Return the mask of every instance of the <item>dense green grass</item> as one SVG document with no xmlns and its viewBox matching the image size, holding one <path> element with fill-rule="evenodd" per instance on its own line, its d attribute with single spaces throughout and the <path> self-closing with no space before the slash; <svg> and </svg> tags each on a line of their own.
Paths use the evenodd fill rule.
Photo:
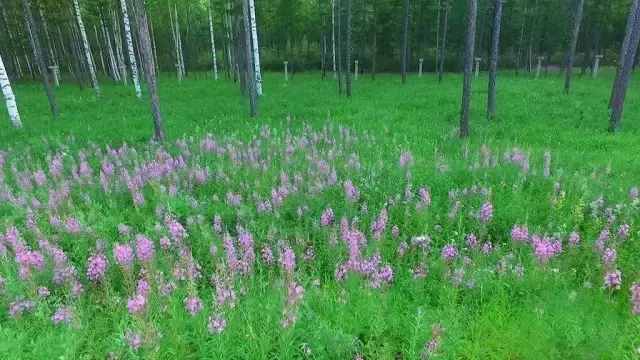
<svg viewBox="0 0 640 360">
<path fill-rule="evenodd" d="M 127 314 L 125 300 L 111 293 L 123 289 L 119 275 L 104 291 L 87 285 L 88 294 L 75 304 L 79 325 L 59 328 L 50 323 L 50 307 L 38 307 L 38 313 L 17 321 L 3 314 L 0 318 L 0 358 L 104 358 L 110 353 L 122 358 L 215 358 L 234 359 L 289 358 L 348 359 L 362 353 L 366 359 L 418 358 L 435 322 L 445 327 L 440 359 L 634 359 L 640 342 L 640 321 L 629 313 L 629 284 L 639 280 L 638 208 L 627 204 L 619 218 L 632 224 L 632 237 L 617 251 L 624 281 L 622 289 L 614 293 L 601 288 L 601 268 L 591 246 L 604 221 L 590 218 L 587 204 L 604 194 L 608 206 L 626 201 L 629 187 L 640 183 L 640 86 L 635 82 L 630 89 L 621 134 L 606 133 L 612 73 L 607 71 L 598 79 L 576 77 L 571 95 L 562 94 L 562 79 L 555 76 L 537 79 L 500 74 L 497 119 L 491 124 L 485 120 L 486 78 L 475 81 L 470 141 L 457 139 L 461 76 L 449 75 L 441 85 L 432 75 L 413 77 L 403 86 L 398 76 L 380 75 L 374 82 L 364 75 L 355 83 L 353 99 L 338 96 L 334 80 L 320 80 L 319 74 L 298 74 L 286 84 L 281 74 L 266 74 L 258 119 L 248 119 L 247 103 L 230 81 L 188 80 L 180 84 L 165 76 L 159 86 L 169 144 L 185 136 L 200 139 L 205 133 L 248 140 L 268 124 L 277 137 L 290 129 L 300 132 L 304 122 L 319 130 L 325 123 L 347 125 L 358 134 L 372 134 L 376 139 L 353 145 L 366 171 L 353 175 L 374 218 L 387 198 L 404 191 L 404 173 L 397 168 L 400 150 L 410 150 L 415 158 L 412 174 L 415 186 L 428 183 L 433 195 L 433 207 L 424 215 L 398 207 L 390 210 L 391 223 L 400 225 L 405 238 L 429 232 L 434 242 L 434 252 L 428 261 L 429 276 L 419 282 L 411 278 L 409 265 L 398 259 L 393 260 L 395 283 L 382 291 L 370 289 L 354 278 L 339 284 L 332 279 L 336 256 L 317 245 L 318 261 L 328 269 L 301 264 L 300 276 L 306 290 L 296 327 L 284 331 L 280 326 L 283 299 L 282 280 L 273 272 L 263 270 L 244 283 L 248 292 L 227 319 L 229 325 L 223 334 L 211 337 L 206 328 L 206 311 L 192 318 L 182 308 L 186 290 L 180 287 L 168 303 L 153 303 L 150 318 L 162 335 L 153 345 L 135 353 L 125 348 L 122 333 L 135 322 Z M 31 154 L 34 163 L 45 167 L 45 154 L 63 144 L 74 151 L 92 144 L 117 146 L 125 142 L 144 149 L 153 131 L 147 102 L 135 99 L 133 89 L 103 82 L 103 98 L 97 99 L 90 90 L 67 85 L 57 91 L 62 116 L 52 121 L 45 98 L 38 83 L 14 85 L 25 127 L 21 130 L 11 129 L 5 113 L 0 114 L 1 149 L 11 149 L 10 161 Z M 527 268 L 523 279 L 491 273 L 501 257 L 510 251 L 509 232 L 513 224 L 527 222 L 531 231 L 546 232 L 581 230 L 585 246 L 566 250 L 561 259 L 540 267 L 528 251 L 515 247 L 512 252 Z M 344 204 L 340 187 L 308 201 L 314 219 L 301 221 L 286 216 L 276 219 L 248 215 L 246 219 L 258 242 L 263 244 L 272 225 L 285 239 L 302 238 L 315 243 L 326 241 L 327 235 L 312 225 L 324 208 L 331 205 L 338 215 L 357 216 L 359 211 Z M 74 214 L 95 228 L 110 243 L 116 242 L 115 226 L 123 221 L 141 231 L 153 232 L 153 205 L 135 210 L 124 197 L 112 200 L 92 191 L 92 202 L 75 207 Z M 474 288 L 454 287 L 445 280 L 446 267 L 438 259 L 441 246 L 452 241 L 460 244 L 468 231 L 480 231 L 501 248 L 492 255 L 474 257 Z M 447 221 L 448 191 L 476 185 L 491 187 L 496 218 L 486 230 L 467 220 Z M 531 174 L 525 177 L 514 167 L 469 170 L 479 159 L 479 148 L 486 144 L 501 160 L 503 152 L 516 146 L 531 154 Z M 224 214 L 225 220 L 234 218 L 236 213 L 211 199 L 214 193 L 224 198 L 225 184 L 210 184 L 192 193 L 203 205 L 203 215 Z M 194 257 L 205 258 L 213 235 L 197 226 L 190 228 Z M 243 175 L 263 193 L 268 192 L 279 172 L 275 168 L 264 174 L 249 170 Z M 167 199 L 151 188 L 148 201 L 167 203 L 182 220 L 190 214 L 187 199 Z M 2 207 L 0 229 L 24 216 L 20 211 Z M 543 152 L 552 153 L 553 178 L 542 178 Z M 90 246 L 77 243 L 72 252 L 83 265 Z M 396 246 L 387 243 L 379 247 L 386 260 L 394 255 Z M 552 202 L 554 182 L 560 183 L 565 194 Z M 205 303 L 212 303 L 210 287 L 200 292 Z M 215 169 L 218 163 L 208 158 L 205 164 Z M 323 280 L 320 287 L 310 284 L 315 278 Z M 363 219 L 363 231 L 368 229 L 369 219 Z M 5 275 L 14 271 L 4 264 Z M 449 171 L 437 169 L 445 163 Z M 6 310 L 7 297 L 0 310 Z"/>
</svg>

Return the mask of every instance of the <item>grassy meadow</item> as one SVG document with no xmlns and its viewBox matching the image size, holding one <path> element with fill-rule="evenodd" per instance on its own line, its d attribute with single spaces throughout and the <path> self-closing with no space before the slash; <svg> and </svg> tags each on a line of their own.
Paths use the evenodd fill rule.
<svg viewBox="0 0 640 360">
<path fill-rule="evenodd" d="M 102 80 L 102 97 L 70 83 L 56 90 L 62 116 L 53 121 L 40 83 L 17 83 L 14 88 L 25 128 L 12 129 L 5 111 L 0 116 L 0 359 L 201 359 L 632 359 L 640 357 L 640 319 L 632 309 L 640 310 L 640 228 L 640 85 L 634 81 L 629 90 L 621 133 L 608 134 L 608 102 L 614 73 L 608 68 L 596 79 L 576 74 L 570 96 L 562 93 L 563 79 L 555 74 L 538 79 L 506 72 L 499 75 L 497 120 L 485 120 L 487 75 L 474 81 L 470 140 L 457 138 L 462 76 L 448 74 L 441 85 L 433 74 L 410 77 L 404 86 L 397 75 L 359 76 L 351 100 L 339 95 L 331 74 L 323 81 L 319 73 L 296 74 L 286 83 L 281 73 L 266 73 L 258 118 L 249 119 L 247 102 L 233 82 L 196 73 L 181 83 L 166 73 L 160 79 L 160 95 L 167 136 L 164 146 L 148 142 L 153 132 L 148 101 L 136 99 L 133 88 Z"/>
</svg>

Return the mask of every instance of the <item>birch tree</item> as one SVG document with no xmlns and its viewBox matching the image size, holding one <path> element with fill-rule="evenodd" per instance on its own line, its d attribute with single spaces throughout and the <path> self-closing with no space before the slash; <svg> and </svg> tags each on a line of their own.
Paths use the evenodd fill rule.
<svg viewBox="0 0 640 360">
<path fill-rule="evenodd" d="M 154 61 L 149 31 L 149 27 L 147 17 L 144 0 L 134 0 L 135 4 L 138 36 L 141 47 L 141 60 L 144 64 L 143 68 L 150 97 L 154 128 L 154 139 L 160 142 L 164 140 L 165 136 L 163 127 L 163 123 L 157 84 Z"/>
<path fill-rule="evenodd" d="M 334 77 L 335 78 L 337 77 L 336 56 L 336 48 L 335 19 L 335 6 L 336 8 L 335 1 L 337 0 L 331 0 L 332 20 L 332 61 Z"/>
<path fill-rule="evenodd" d="M 5 99 L 6 105 L 12 125 L 16 128 L 21 128 L 22 125 L 15 98 L 8 76 L 1 55 L 0 57 L 0 87 L 2 90 Z"/>
<path fill-rule="evenodd" d="M 31 8 L 31 0 L 22 0 L 23 10 L 26 26 L 29 34 L 29 38 L 33 53 L 43 84 L 48 100 L 52 114 L 55 119 L 58 115 L 58 107 L 50 77 L 46 67 L 46 65 L 42 51 L 39 38 L 39 30 L 36 23 L 35 23 Z"/>
<path fill-rule="evenodd" d="M 474 59 L 475 42 L 477 9 L 477 0 L 467 0 L 467 26 L 465 42 L 464 61 L 464 75 L 463 86 L 462 105 L 460 123 L 460 137 L 465 138 L 469 136 L 469 122 L 471 98 L 472 70 Z"/>
<path fill-rule="evenodd" d="M 488 101 L 487 112 L 487 116 L 489 120 L 495 118 L 496 112 L 496 81 L 499 56 L 499 49 L 501 26 L 503 0 L 495 0 L 494 9 L 494 17 L 492 38 L 491 53 L 489 71 Z"/>
<path fill-rule="evenodd" d="M 127 7 L 126 0 L 120 0 L 125 34 L 126 39 L 132 78 L 134 85 L 137 98 L 141 98 L 142 95 L 141 90 L 135 53 L 134 54 L 134 49 L 131 30 L 129 17 Z"/>
<path fill-rule="evenodd" d="M 444 65 L 446 57 L 446 48 L 448 29 L 449 12 L 450 8 L 449 1 L 445 0 L 443 3 L 444 9 L 444 15 L 442 35 L 442 39 L 440 47 L 439 59 L 438 70 L 438 81 L 441 83 L 443 79 Z"/>
<path fill-rule="evenodd" d="M 567 95 L 570 92 L 571 82 L 573 70 L 573 66 L 575 57 L 575 53 L 579 35 L 583 14 L 584 4 L 584 0 L 576 0 L 576 4 L 575 8 L 573 12 L 573 24 L 571 36 L 568 48 L 566 57 L 565 70 L 565 79 L 564 90 Z"/>
<path fill-rule="evenodd" d="M 345 51 L 346 71 L 346 93 L 347 97 L 352 97 L 352 79 L 351 72 L 352 45 L 352 0 L 346 0 L 347 13 L 346 26 L 346 47 Z"/>
<path fill-rule="evenodd" d="M 253 62 L 253 52 L 251 44 L 252 37 L 251 32 L 250 14 L 249 5 L 249 0 L 242 0 L 243 21 L 244 27 L 244 46 L 246 83 L 249 94 L 250 106 L 250 117 L 256 117 L 258 111 L 256 81 L 255 74 L 256 76 L 255 68 Z"/>
<path fill-rule="evenodd" d="M 260 96 L 262 95 L 262 81 L 260 65 L 259 45 L 257 31 L 254 0 L 248 0 L 249 2 L 250 21 L 251 37 L 251 42 L 253 58 L 253 62 L 255 74 L 255 84 L 257 95 Z"/>
<path fill-rule="evenodd" d="M 100 88 L 98 83 L 97 76 L 92 56 L 91 55 L 91 51 L 82 17 L 78 0 L 73 0 L 73 4 L 74 6 L 76 19 L 79 29 L 84 49 L 84 53 L 91 79 L 92 85 L 95 91 L 97 96 L 100 96 Z"/>
<path fill-rule="evenodd" d="M 215 41 L 213 24 L 213 20 L 211 4 L 209 2 L 208 11 L 209 29 L 210 33 L 211 47 L 213 67 L 213 71 L 214 79 L 218 81 L 218 72 L 217 61 Z"/>
<path fill-rule="evenodd" d="M 614 132 L 619 129 L 623 112 L 625 99 L 638 48 L 640 41 L 640 0 L 633 0 L 628 17 L 626 32 L 621 53 L 621 60 L 618 65 L 617 75 L 612 89 L 611 102 L 611 114 L 610 118 L 609 131 Z"/>
<path fill-rule="evenodd" d="M 410 0 L 404 0 L 404 7 L 403 38 L 401 66 L 402 84 L 406 83 L 407 73 L 407 69 L 409 46 L 408 42 L 409 32 L 410 3 Z"/>
</svg>

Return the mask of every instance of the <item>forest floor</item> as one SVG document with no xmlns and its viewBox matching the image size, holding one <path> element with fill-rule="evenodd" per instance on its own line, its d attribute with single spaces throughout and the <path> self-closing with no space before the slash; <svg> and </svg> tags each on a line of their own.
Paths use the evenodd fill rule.
<svg viewBox="0 0 640 360">
<path fill-rule="evenodd" d="M 632 285 L 640 281 L 640 200 L 636 192 L 640 179 L 640 84 L 632 83 L 620 134 L 608 134 L 608 104 L 613 74 L 610 69 L 597 78 L 576 76 L 570 96 L 562 94 L 563 79 L 555 75 L 538 79 L 501 73 L 498 85 L 498 118 L 490 123 L 485 118 L 487 76 L 474 81 L 470 140 L 457 139 L 462 77 L 448 74 L 440 85 L 432 74 L 410 77 L 404 86 L 396 75 L 363 76 L 354 83 L 354 98 L 339 97 L 334 79 L 321 80 L 319 74 L 297 74 L 287 83 L 281 74 L 266 73 L 258 118 L 249 120 L 247 104 L 232 81 L 206 79 L 203 73 L 181 83 L 167 76 L 160 80 L 160 93 L 168 140 L 165 150 L 149 142 L 152 130 L 148 101 L 136 99 L 132 88 L 102 82 L 102 98 L 70 84 L 56 91 L 62 116 L 52 121 L 39 83 L 21 83 L 14 86 L 24 125 L 22 130 L 11 129 L 5 111 L 0 117 L 0 358 L 74 358 L 365 359 L 615 359 L 640 356 L 640 320 L 631 309 L 640 310 L 640 285 L 633 296 Z"/>
</svg>

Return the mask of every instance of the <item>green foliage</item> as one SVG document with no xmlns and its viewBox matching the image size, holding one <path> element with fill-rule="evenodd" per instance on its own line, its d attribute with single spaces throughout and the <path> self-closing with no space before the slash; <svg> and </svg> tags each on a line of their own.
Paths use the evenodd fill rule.
<svg viewBox="0 0 640 360">
<path fill-rule="evenodd" d="M 554 74 L 537 80 L 500 73 L 498 118 L 491 124 L 484 120 L 486 78 L 474 82 L 470 143 L 461 142 L 455 135 L 459 108 L 460 76 L 449 75 L 441 86 L 433 76 L 411 77 L 404 88 L 394 76 L 382 75 L 375 82 L 364 76 L 354 83 L 357 96 L 347 101 L 337 95 L 334 80 L 321 81 L 318 74 L 295 75 L 287 84 L 279 73 L 266 73 L 259 119 L 251 120 L 233 82 L 213 81 L 200 73 L 179 84 L 167 76 L 161 78 L 160 90 L 169 141 L 209 133 L 248 139 L 268 124 L 276 136 L 301 128 L 304 121 L 319 129 L 328 120 L 377 137 L 376 146 L 361 148 L 361 160 L 371 170 L 362 181 L 361 195 L 374 207 L 396 192 L 405 175 L 396 167 L 400 150 L 410 150 L 416 159 L 413 176 L 416 183 L 429 184 L 434 198 L 433 208 L 423 214 L 390 213 L 390 217 L 409 235 L 431 233 L 436 247 L 452 241 L 459 242 L 475 225 L 466 221 L 446 222 L 447 191 L 480 183 L 492 188 L 496 216 L 487 233 L 497 244 L 507 245 L 511 224 L 526 221 L 540 231 L 579 228 L 588 243 L 601 229 L 589 219 L 587 204 L 603 192 L 612 201 L 623 201 L 629 187 L 640 179 L 640 157 L 638 113 L 640 98 L 637 83 L 630 92 L 623 132 L 613 137 L 606 133 L 607 105 L 612 73 L 608 69 L 599 79 L 577 78 L 571 96 L 560 95 L 562 79 Z M 317 246 L 319 266 L 301 270 L 306 292 L 297 326 L 285 331 L 279 326 L 284 295 L 272 273 L 258 273 L 228 320 L 228 329 L 217 337 L 207 334 L 205 314 L 190 318 L 183 309 L 184 290 L 174 295 L 164 312 L 154 307 L 154 321 L 162 337 L 157 347 L 138 354 L 126 351 L 122 337 L 131 320 L 119 299 L 108 292 L 103 299 L 88 298 L 76 306 L 79 328 L 53 327 L 49 319 L 53 304 L 18 322 L 8 317 L 3 300 L 0 318 L 0 357 L 5 359 L 66 358 L 105 358 L 110 351 L 124 358 L 168 358 L 283 359 L 304 358 L 304 347 L 311 348 L 311 358 L 351 358 L 358 352 L 371 359 L 418 358 L 435 322 L 445 326 L 441 359 L 536 359 L 581 358 L 616 359 L 634 356 L 640 322 L 630 316 L 627 288 L 638 277 L 635 259 L 638 253 L 637 221 L 634 233 L 619 257 L 625 276 L 624 288 L 614 295 L 600 289 L 601 275 L 589 245 L 544 268 L 523 251 L 514 253 L 527 269 L 523 280 L 488 273 L 476 279 L 482 285 L 471 289 L 453 287 L 443 278 L 446 270 L 437 260 L 429 264 L 429 274 L 425 280 L 413 280 L 406 265 L 395 263 L 396 282 L 385 291 L 370 290 L 355 279 L 339 284 L 332 280 L 336 257 Z M 12 130 L 5 112 L 0 113 L 0 139 L 5 149 L 43 154 L 58 144 L 66 144 L 72 151 L 92 143 L 144 146 L 153 133 L 147 103 L 134 98 L 132 89 L 103 82 L 103 97 L 97 100 L 92 93 L 65 84 L 58 92 L 62 116 L 54 121 L 47 116 L 46 102 L 38 83 L 20 83 L 15 86 L 25 129 Z M 78 216 L 108 241 L 114 241 L 116 224 L 126 221 L 140 231 L 153 231 L 153 208 L 118 207 L 118 212 L 104 212 L 129 200 L 95 195 Z M 504 167 L 482 171 L 469 171 L 482 143 L 499 153 L 516 145 L 532 154 L 531 176 L 522 176 L 517 169 Z M 278 221 L 279 231 L 288 238 L 327 241 L 311 222 L 285 216 Z M 554 202 L 548 197 L 554 184 L 541 176 L 543 151 L 552 152 L 554 175 L 567 195 Z M 189 227 L 195 257 L 203 259 L 214 236 L 209 230 Z M 153 187 L 144 196 L 167 204 L 181 220 L 189 213 L 186 199 L 167 199 Z M 343 194 L 336 190 L 309 204 L 313 213 L 340 202 Z M 264 242 L 272 222 L 257 216 L 253 225 L 258 243 Z M 206 212 L 231 219 L 235 214 L 219 203 L 206 204 Z M 220 184 L 212 183 L 194 193 L 202 201 L 221 191 Z M 89 243 L 71 245 L 73 258 L 82 262 L 89 250 Z M 279 175 L 246 172 L 250 183 Z M 24 216 L 2 207 L 3 222 Z M 497 258 L 479 259 L 479 268 L 494 268 Z M 112 291 L 124 291 L 124 279 L 113 278 Z M 202 291 L 205 305 L 212 302 L 210 291 Z M 382 254 L 394 253 L 394 246 L 382 245 Z M 445 162 L 449 170 L 441 173 L 437 165 Z M 435 224 L 445 225 L 441 234 L 434 231 Z M 321 287 L 310 285 L 315 278 L 321 278 Z M 341 213 L 354 211 L 345 207 L 335 210 Z"/>
</svg>

